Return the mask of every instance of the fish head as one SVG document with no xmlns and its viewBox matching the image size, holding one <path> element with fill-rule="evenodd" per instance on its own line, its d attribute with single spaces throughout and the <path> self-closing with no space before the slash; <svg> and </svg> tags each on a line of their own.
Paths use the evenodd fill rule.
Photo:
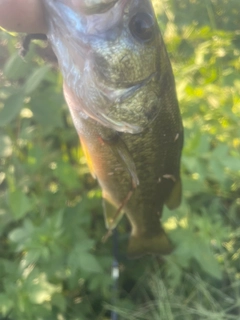
<svg viewBox="0 0 240 320">
<path fill-rule="evenodd" d="M 45 0 L 45 4 L 48 15 L 49 29 L 48 36 L 58 59 L 65 83 L 65 95 L 76 127 L 81 131 L 81 126 L 77 123 L 81 117 L 90 117 L 102 125 L 119 132 L 138 133 L 143 131 L 157 116 L 161 107 L 161 99 L 159 87 L 165 69 L 169 68 L 168 59 L 152 5 L 150 0 Z"/>
</svg>

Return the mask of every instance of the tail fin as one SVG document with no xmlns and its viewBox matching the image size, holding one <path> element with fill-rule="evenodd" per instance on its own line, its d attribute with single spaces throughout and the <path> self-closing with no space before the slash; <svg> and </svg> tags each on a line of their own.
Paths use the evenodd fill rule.
<svg viewBox="0 0 240 320">
<path fill-rule="evenodd" d="M 133 258 L 132 259 L 141 257 L 142 255 L 151 254 L 163 255 L 172 253 L 173 247 L 170 241 L 166 235 L 163 229 L 162 229 L 158 235 L 151 237 L 147 237 L 143 235 L 133 235 L 130 237 L 128 249 L 128 254 L 129 258 Z"/>
</svg>

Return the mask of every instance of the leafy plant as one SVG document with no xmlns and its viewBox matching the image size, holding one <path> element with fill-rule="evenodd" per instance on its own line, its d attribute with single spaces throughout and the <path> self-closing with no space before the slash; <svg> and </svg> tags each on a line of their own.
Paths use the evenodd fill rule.
<svg viewBox="0 0 240 320">
<path fill-rule="evenodd" d="M 38 42 L 32 47 L 25 61 L 20 58 L 16 49 L 19 45 L 19 37 L 4 32 L 0 34 L 0 248 L 0 316 L 13 320 L 42 319 L 46 320 L 109 319 L 109 310 L 115 308 L 121 319 L 189 319 L 237 319 L 239 314 L 240 204 L 240 135 L 239 60 L 240 46 L 239 15 L 240 5 L 238 0 L 233 0 L 226 5 L 224 0 L 183 0 L 154 0 L 154 4 L 174 69 L 180 106 L 182 111 L 185 130 L 185 143 L 182 161 L 183 203 L 175 212 L 164 210 L 164 225 L 176 248 L 173 254 L 163 259 L 147 257 L 139 261 L 128 261 L 124 255 L 126 240 L 129 228 L 124 218 L 119 226 L 120 264 L 120 276 L 118 298 L 112 307 L 112 282 L 111 275 L 112 255 L 111 240 L 103 245 L 101 240 L 106 231 L 102 217 L 101 194 L 96 183 L 89 174 L 86 162 L 62 95 L 62 79 L 56 68 L 40 57 L 46 49 Z"/>
</svg>

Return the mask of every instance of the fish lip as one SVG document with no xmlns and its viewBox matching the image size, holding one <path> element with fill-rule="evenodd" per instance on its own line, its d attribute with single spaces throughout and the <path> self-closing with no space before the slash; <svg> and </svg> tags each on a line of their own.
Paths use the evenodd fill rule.
<svg viewBox="0 0 240 320">
<path fill-rule="evenodd" d="M 126 4 L 130 1 L 128 0 L 119 0 L 115 2 L 115 3 L 109 10 L 103 13 L 98 13 L 90 15 L 86 15 L 87 24 L 86 29 L 86 36 L 96 35 L 100 37 L 104 37 L 107 32 L 112 29 L 115 25 L 119 24 L 122 19 L 121 18 L 124 14 Z"/>
<path fill-rule="evenodd" d="M 105 38 L 106 33 L 121 22 L 126 6 L 131 0 L 118 0 L 114 5 L 114 6 L 104 13 L 94 14 L 88 15 L 84 13 L 81 3 L 79 6 L 66 2 L 70 0 L 44 0 L 44 4 L 47 14 L 48 14 L 54 17 L 48 27 L 47 36 L 53 44 L 56 39 L 52 38 L 49 29 L 54 28 L 54 24 L 58 25 L 59 33 L 66 38 L 70 38 L 73 44 L 72 46 L 78 49 L 79 53 L 84 59 L 91 46 L 91 41 L 96 37 Z"/>
<path fill-rule="evenodd" d="M 73 31 L 72 34 L 77 34 L 75 28 L 78 24 L 80 30 L 81 36 L 79 40 L 77 41 L 82 42 L 81 37 L 86 37 L 95 35 L 99 36 L 110 30 L 113 26 L 119 22 L 121 16 L 123 16 L 125 7 L 130 0 L 117 0 L 111 8 L 105 12 L 101 13 L 101 12 L 92 13 L 87 13 L 89 7 L 85 4 L 81 3 L 72 4 L 74 3 L 68 3 L 69 0 L 45 0 L 45 2 L 49 1 L 49 4 L 53 9 L 53 11 L 58 12 L 54 8 L 55 6 L 60 13 L 64 11 L 61 8 L 65 7 L 69 12 L 72 12 L 72 17 L 74 17 L 75 25 L 71 23 L 65 24 L 65 28 L 68 28 L 68 25 L 74 29 L 70 30 L 69 28 L 69 32 Z M 85 21 L 81 23 L 77 23 L 76 17 L 83 21 Z M 67 15 L 65 15 L 65 22 L 70 22 L 70 20 L 66 19 Z M 62 13 L 59 15 L 63 17 Z M 68 17 L 69 19 L 70 13 Z"/>
<path fill-rule="evenodd" d="M 66 4 L 74 10 L 74 7 L 79 12 L 86 15 L 100 14 L 103 12 L 95 12 L 91 10 L 94 8 L 94 5 L 90 6 L 84 3 L 78 3 L 77 2 L 77 1 L 73 1 L 73 3 L 76 2 L 76 3 L 74 6 L 74 4 L 72 5 L 68 3 L 68 0 L 59 0 L 57 1 L 64 3 L 62 4 Z M 111 6 L 109 10 L 113 8 L 115 5 L 120 3 L 120 6 L 122 3 L 122 8 L 124 7 L 129 0 L 112 0 L 113 5 Z M 110 4 L 112 3 L 110 2 L 109 2 Z M 101 5 L 101 3 L 98 4 Z M 107 9 L 106 11 L 108 11 Z M 78 1 L 79 2 L 79 0 Z"/>
</svg>

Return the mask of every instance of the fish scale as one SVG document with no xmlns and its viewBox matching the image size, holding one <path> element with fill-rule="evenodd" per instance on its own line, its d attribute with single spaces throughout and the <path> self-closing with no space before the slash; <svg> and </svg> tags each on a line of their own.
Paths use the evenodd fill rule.
<svg viewBox="0 0 240 320">
<path fill-rule="evenodd" d="M 48 29 L 48 37 L 58 58 L 59 64 L 64 77 L 64 93 L 92 175 L 97 178 L 102 190 L 106 226 L 110 230 L 114 229 L 125 213 L 132 227 L 128 250 L 129 256 L 135 258 L 145 254 L 165 254 L 171 252 L 172 247 L 160 223 L 163 208 L 165 204 L 171 209 L 177 208 L 181 201 L 180 159 L 183 142 L 183 128 L 176 95 L 174 79 L 170 63 L 150 0 L 86 1 L 44 0 L 47 15 Z"/>
</svg>

